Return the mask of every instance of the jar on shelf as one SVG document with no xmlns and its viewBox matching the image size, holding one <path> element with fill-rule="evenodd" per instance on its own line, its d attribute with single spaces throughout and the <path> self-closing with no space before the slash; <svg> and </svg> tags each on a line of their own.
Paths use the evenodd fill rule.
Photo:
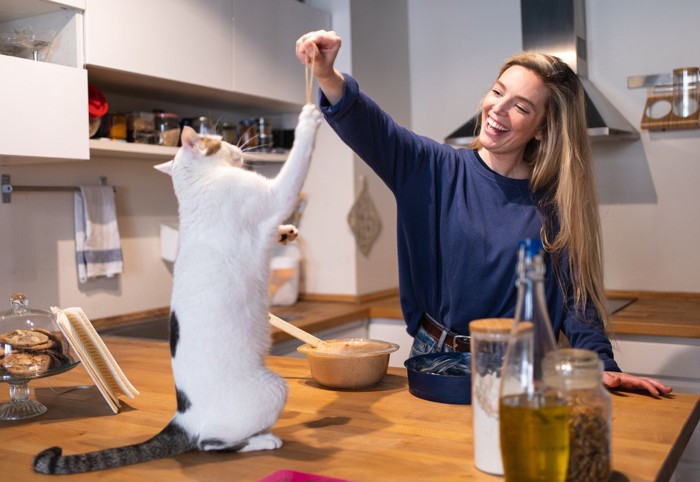
<svg viewBox="0 0 700 482">
<path fill-rule="evenodd" d="M 267 119 L 261 117 L 258 120 L 258 125 L 257 129 L 258 137 L 258 144 L 260 148 L 264 148 L 266 150 L 271 150 L 273 146 L 273 136 L 272 132 L 271 125 Z"/>
<path fill-rule="evenodd" d="M 239 122 L 239 138 L 238 145 L 243 149 L 248 149 L 257 148 L 259 144 L 258 131 L 258 124 L 256 119 L 244 119 Z"/>
<path fill-rule="evenodd" d="M 563 377 L 569 409 L 569 459 L 566 482 L 607 481 L 612 474 L 611 445 L 611 396 L 602 383 L 603 371 L 603 364 L 596 352 L 590 350 L 568 348 L 559 350 L 559 359 L 556 365 L 556 371 Z"/>
<path fill-rule="evenodd" d="M 237 130 L 235 125 L 229 122 L 224 121 L 221 125 L 221 132 L 222 140 L 226 142 L 231 144 L 236 145 L 238 140 L 237 135 Z"/>
<path fill-rule="evenodd" d="M 213 121 L 209 117 L 205 116 L 200 116 L 192 120 L 192 128 L 199 134 L 206 135 L 215 134 L 215 125 Z"/>
<path fill-rule="evenodd" d="M 155 114 L 155 128 L 158 135 L 157 140 L 157 144 L 167 146 L 177 146 L 179 138 L 180 130 L 177 114 L 164 112 L 159 112 Z"/>
</svg>

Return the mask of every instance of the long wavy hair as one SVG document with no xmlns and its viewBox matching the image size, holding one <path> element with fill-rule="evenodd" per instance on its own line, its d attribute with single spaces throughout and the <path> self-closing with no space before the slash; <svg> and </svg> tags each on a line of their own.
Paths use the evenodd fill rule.
<svg viewBox="0 0 700 482">
<path fill-rule="evenodd" d="M 526 51 L 507 59 L 500 70 L 498 78 L 509 68 L 517 65 L 528 69 L 539 77 L 549 92 L 542 129 L 542 137 L 540 141 L 533 138 L 526 146 L 524 160 L 530 168 L 530 185 L 533 192 L 544 190 L 544 196 L 538 207 L 543 220 L 542 238 L 545 249 L 553 255 L 555 267 L 560 266 L 561 256 L 567 256 L 569 276 L 567 284 L 560 272 L 555 272 L 565 296 L 573 296 L 575 308 L 582 313 L 586 313 L 586 306 L 592 302 L 603 321 L 608 327 L 611 316 L 605 302 L 603 282 L 601 231 L 596 191 L 593 174 L 591 149 L 586 123 L 584 89 L 578 77 L 568 65 L 557 57 L 540 53 Z M 483 147 L 477 137 L 470 147 L 477 149 Z M 570 289 L 565 288 L 570 283 Z"/>
</svg>

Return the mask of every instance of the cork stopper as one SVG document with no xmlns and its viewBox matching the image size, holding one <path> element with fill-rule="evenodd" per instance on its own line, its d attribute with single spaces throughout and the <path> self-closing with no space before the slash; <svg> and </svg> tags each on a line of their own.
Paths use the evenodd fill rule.
<svg viewBox="0 0 700 482">
<path fill-rule="evenodd" d="M 474 320 L 469 323 L 470 334 L 479 333 L 504 334 L 510 333 L 514 320 L 511 318 L 488 318 L 486 319 L 480 319 Z"/>
</svg>

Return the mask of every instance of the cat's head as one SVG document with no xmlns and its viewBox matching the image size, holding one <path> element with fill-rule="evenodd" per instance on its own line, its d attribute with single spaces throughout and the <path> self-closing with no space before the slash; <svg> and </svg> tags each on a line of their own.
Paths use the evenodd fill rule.
<svg viewBox="0 0 700 482">
<path fill-rule="evenodd" d="M 173 160 L 154 166 L 157 169 L 172 176 L 179 172 L 183 174 L 192 173 L 220 166 L 228 166 L 238 168 L 244 167 L 243 157 L 241 149 L 222 140 L 221 136 L 209 135 L 201 135 L 189 126 L 184 126 L 181 135 L 181 147 Z"/>
</svg>

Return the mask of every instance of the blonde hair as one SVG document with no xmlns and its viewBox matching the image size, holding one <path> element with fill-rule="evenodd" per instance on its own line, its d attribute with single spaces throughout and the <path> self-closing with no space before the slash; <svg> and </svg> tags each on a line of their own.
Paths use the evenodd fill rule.
<svg viewBox="0 0 700 482">
<path fill-rule="evenodd" d="M 608 325 L 611 317 L 605 301 L 603 282 L 601 231 L 592 165 L 592 156 L 586 123 L 584 89 L 578 77 L 566 63 L 554 56 L 533 52 L 523 52 L 508 59 L 501 68 L 499 77 L 509 68 L 516 65 L 526 68 L 538 76 L 549 92 L 541 133 L 542 137 L 540 141 L 533 138 L 526 146 L 524 160 L 530 168 L 530 185 L 533 192 L 544 190 L 545 195 L 538 208 L 543 218 L 542 238 L 545 249 L 553 254 L 555 270 L 564 255 L 568 253 L 569 282 L 571 286 L 571 293 L 567 290 L 561 273 L 556 272 L 564 297 L 572 296 L 577 310 L 587 315 L 585 308 L 590 301 L 595 306 L 603 322 Z M 477 137 L 470 147 L 477 149 L 482 147 Z"/>
</svg>

